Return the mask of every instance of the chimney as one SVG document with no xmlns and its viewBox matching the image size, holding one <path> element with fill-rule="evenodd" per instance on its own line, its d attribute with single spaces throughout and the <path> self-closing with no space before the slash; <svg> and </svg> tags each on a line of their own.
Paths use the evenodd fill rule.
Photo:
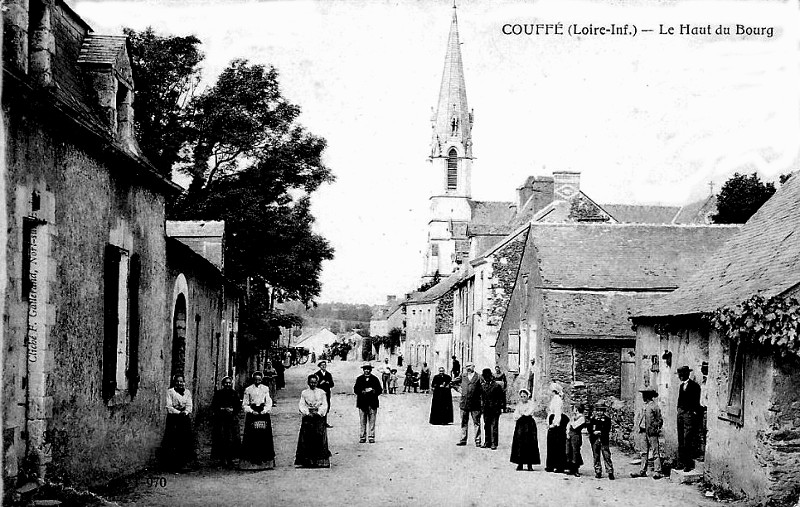
<svg viewBox="0 0 800 507">
<path fill-rule="evenodd" d="M 28 15 L 29 19 L 29 45 L 28 49 L 30 58 L 29 71 L 36 84 L 43 87 L 48 87 L 53 84 L 52 61 L 55 51 L 55 40 L 51 24 L 55 0 L 35 0 L 30 2 Z"/>
<path fill-rule="evenodd" d="M 29 4 L 28 0 L 5 0 L 4 5 L 5 12 L 3 16 L 3 62 L 6 66 L 23 73 L 27 73 L 28 69 L 28 37 L 29 15 Z"/>
<path fill-rule="evenodd" d="M 557 200 L 571 201 L 575 196 L 577 196 L 580 190 L 580 172 L 566 171 L 553 171 L 554 189 L 554 198 Z"/>
<path fill-rule="evenodd" d="M 525 205 L 528 201 L 532 199 L 531 213 L 535 213 L 542 209 L 553 201 L 553 191 L 554 183 L 552 177 L 539 177 L 529 176 L 520 188 L 517 189 L 518 193 L 518 213 L 522 212 Z"/>
<path fill-rule="evenodd" d="M 522 185 L 522 186 L 517 189 L 518 197 L 517 209 L 522 210 L 524 206 L 527 202 L 530 197 L 533 193 L 533 189 L 536 178 L 533 176 L 529 176 Z"/>
</svg>

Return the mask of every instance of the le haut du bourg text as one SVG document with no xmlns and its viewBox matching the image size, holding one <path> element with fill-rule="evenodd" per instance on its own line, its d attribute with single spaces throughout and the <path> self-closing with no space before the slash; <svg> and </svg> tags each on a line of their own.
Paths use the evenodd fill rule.
<svg viewBox="0 0 800 507">
<path fill-rule="evenodd" d="M 644 27 L 640 28 L 635 24 L 631 23 L 599 25 L 592 24 L 564 23 L 507 23 L 502 25 L 501 32 L 505 35 L 530 35 L 543 36 L 558 35 L 581 36 L 629 36 L 633 37 L 640 34 L 653 34 L 671 36 L 732 36 L 773 38 L 775 29 L 771 26 L 753 26 L 741 24 L 732 24 L 728 25 L 718 24 L 659 24 L 657 28 L 653 27 Z"/>
</svg>

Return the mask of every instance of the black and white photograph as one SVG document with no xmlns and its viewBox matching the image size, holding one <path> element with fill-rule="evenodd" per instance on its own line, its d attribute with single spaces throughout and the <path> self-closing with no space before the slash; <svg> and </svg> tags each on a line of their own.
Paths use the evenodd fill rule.
<svg viewBox="0 0 800 507">
<path fill-rule="evenodd" d="M 2 0 L 0 183 L 0 288 L 2 292 L 2 506 L 125 506 L 312 505 L 455 507 L 485 505 L 800 506 L 800 61 L 800 3 L 770 0 Z"/>
</svg>

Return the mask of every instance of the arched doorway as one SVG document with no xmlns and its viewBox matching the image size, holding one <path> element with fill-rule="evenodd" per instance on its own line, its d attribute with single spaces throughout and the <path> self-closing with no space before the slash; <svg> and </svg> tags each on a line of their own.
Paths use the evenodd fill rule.
<svg viewBox="0 0 800 507">
<path fill-rule="evenodd" d="M 176 300 L 173 316 L 172 335 L 172 357 L 171 378 L 177 374 L 185 374 L 186 336 L 186 315 L 187 311 L 186 304 L 186 300 L 183 294 L 179 293 Z"/>
</svg>

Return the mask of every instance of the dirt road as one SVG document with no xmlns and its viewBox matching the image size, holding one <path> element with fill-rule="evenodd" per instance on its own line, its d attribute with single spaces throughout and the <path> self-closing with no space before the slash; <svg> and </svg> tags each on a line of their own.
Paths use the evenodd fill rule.
<svg viewBox="0 0 800 507">
<path fill-rule="evenodd" d="M 155 474 L 151 478 L 165 482 L 149 485 L 146 478 L 137 485 L 136 491 L 113 499 L 123 505 L 209 505 L 273 505 L 434 506 L 525 505 L 637 506 L 716 505 L 715 501 L 704 498 L 697 487 L 674 484 L 665 480 L 631 479 L 628 475 L 637 468 L 627 463 L 632 458 L 612 449 L 618 480 L 594 479 L 589 443 L 584 441 L 582 478 L 546 473 L 540 465 L 531 472 L 517 472 L 509 459 L 513 422 L 512 414 L 502 414 L 500 422 L 500 448 L 495 451 L 468 446 L 456 447 L 460 430 L 457 424 L 449 426 L 429 426 L 428 419 L 430 396 L 421 394 L 402 394 L 381 396 L 377 422 L 377 443 L 358 444 L 358 415 L 352 390 L 353 381 L 360 372 L 358 363 L 334 362 L 329 368 L 336 382 L 329 421 L 334 427 L 329 430 L 332 468 L 319 470 L 295 469 L 293 462 L 300 420 L 297 410 L 297 400 L 312 366 L 293 367 L 286 371 L 287 389 L 280 391 L 278 405 L 272 414 L 278 468 L 270 471 L 248 472 L 209 468 L 181 475 Z M 540 450 L 546 450 L 541 437 Z M 540 437 L 544 431 L 540 424 Z"/>
</svg>

